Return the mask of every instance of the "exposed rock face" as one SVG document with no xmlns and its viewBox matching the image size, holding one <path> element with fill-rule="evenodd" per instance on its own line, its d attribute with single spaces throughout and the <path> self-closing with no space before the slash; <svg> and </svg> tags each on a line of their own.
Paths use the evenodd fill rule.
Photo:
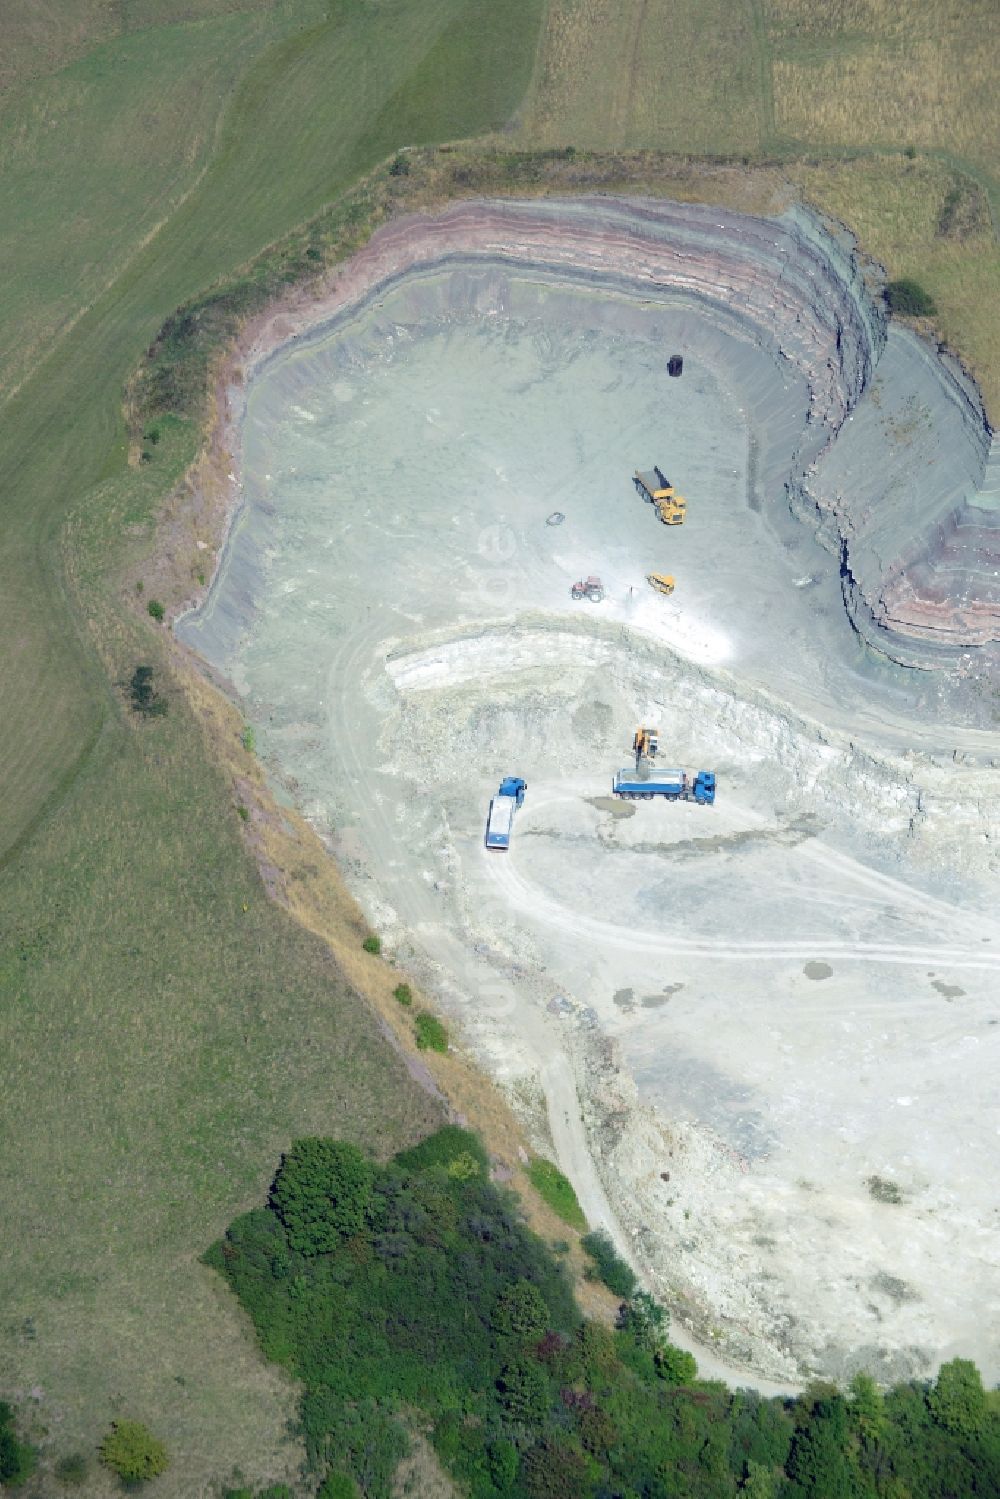
<svg viewBox="0 0 1000 1499">
<path fill-rule="evenodd" d="M 1000 639 L 1000 459 L 978 392 L 961 369 L 945 362 L 911 334 L 893 329 L 864 396 L 800 491 L 799 514 L 806 514 L 803 499 L 829 520 L 844 549 L 845 595 L 857 625 L 867 637 L 897 658 L 915 664 L 940 664 L 954 653 L 944 648 L 982 646 Z"/>
<path fill-rule="evenodd" d="M 561 279 L 624 284 L 690 302 L 692 340 L 700 318 L 723 325 L 731 336 L 754 342 L 771 356 L 774 381 L 733 377 L 755 448 L 752 505 L 773 512 L 788 505 L 840 557 L 846 602 L 859 629 L 874 645 L 908 664 L 943 665 L 960 649 L 1000 641 L 1000 461 L 977 389 L 957 365 L 947 364 L 911 334 L 892 328 L 866 287 L 852 241 L 798 209 L 777 219 L 759 219 L 704 205 L 598 200 L 459 203 L 432 217 L 414 217 L 389 225 L 349 264 L 324 308 L 328 320 L 414 268 L 459 258 L 534 266 Z M 316 304 L 300 320 L 286 317 L 267 340 L 316 327 Z M 806 382 L 809 408 L 786 393 Z M 494 277 L 489 296 L 503 296 Z"/>
</svg>

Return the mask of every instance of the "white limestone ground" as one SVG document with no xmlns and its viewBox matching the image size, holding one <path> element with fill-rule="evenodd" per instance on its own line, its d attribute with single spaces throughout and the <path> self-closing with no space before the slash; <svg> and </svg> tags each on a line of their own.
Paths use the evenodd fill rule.
<svg viewBox="0 0 1000 1499">
<path fill-rule="evenodd" d="M 572 1177 L 592 1222 L 604 1222 L 701 1339 L 704 1365 L 786 1380 L 865 1367 L 895 1378 L 961 1351 L 997 1376 L 997 1206 L 991 1183 L 1000 1119 L 993 1083 L 1000 1046 L 1000 924 L 994 915 L 1000 782 L 990 730 L 953 723 L 963 705 L 949 679 L 894 667 L 870 651 L 852 630 L 832 560 L 761 484 L 758 456 L 787 429 L 790 452 L 807 423 L 811 388 L 792 364 L 702 306 L 631 287 L 570 284 L 544 272 L 468 261 L 414 274 L 297 351 L 273 359 L 249 393 L 242 475 L 246 498 L 208 606 L 179 629 L 235 685 L 268 762 L 320 828 L 374 923 L 427 987 Z M 608 789 L 639 721 L 658 724 L 665 761 L 719 773 L 716 808 L 614 803 Z M 510 855 L 487 855 L 482 840 L 488 798 L 507 772 L 530 783 Z M 659 462 L 690 501 L 686 526 L 665 529 L 631 489 L 630 471 Z M 570 602 L 571 581 L 596 570 L 609 592 L 602 606 Z M 644 585 L 647 570 L 674 572 L 678 591 L 664 600 Z M 666 357 L 684 352 L 683 378 L 668 379 Z"/>
</svg>

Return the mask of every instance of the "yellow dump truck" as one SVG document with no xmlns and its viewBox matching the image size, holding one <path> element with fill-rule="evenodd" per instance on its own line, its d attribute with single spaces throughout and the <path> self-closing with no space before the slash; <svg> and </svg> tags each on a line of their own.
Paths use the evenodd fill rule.
<svg viewBox="0 0 1000 1499">
<path fill-rule="evenodd" d="M 658 466 L 654 466 L 653 470 L 646 473 L 636 470 L 633 479 L 634 484 L 639 494 L 645 499 L 652 502 L 674 498 L 674 488 Z"/>
<path fill-rule="evenodd" d="M 686 500 L 676 494 L 673 486 L 657 465 L 651 472 L 635 471 L 633 481 L 638 493 L 646 500 L 654 504 L 660 520 L 665 524 L 671 525 L 682 524 L 686 516 Z"/>
<path fill-rule="evenodd" d="M 655 505 L 659 519 L 663 523 L 669 525 L 683 524 L 686 517 L 686 500 L 680 496 L 667 499 L 656 500 Z"/>
</svg>

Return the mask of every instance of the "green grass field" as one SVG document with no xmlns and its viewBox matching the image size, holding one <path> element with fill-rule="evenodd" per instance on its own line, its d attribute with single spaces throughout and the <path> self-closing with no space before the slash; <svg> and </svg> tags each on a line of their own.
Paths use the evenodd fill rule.
<svg viewBox="0 0 1000 1499">
<path fill-rule="evenodd" d="M 260 1196 L 276 1154 L 292 1133 L 339 1131 L 385 1153 L 429 1127 L 437 1111 L 378 1037 L 373 1018 L 335 973 L 325 950 L 268 901 L 242 844 L 230 786 L 208 762 L 202 733 L 175 689 L 167 718 L 141 723 L 128 714 L 119 685 L 142 658 L 163 668 L 155 627 L 121 605 L 119 585 L 165 486 L 191 456 L 189 433 L 174 433 L 148 469 L 129 470 L 121 404 L 125 379 L 168 313 L 325 203 L 395 145 L 501 126 L 528 85 L 540 12 L 538 0 L 507 0 L 484 14 L 474 0 L 352 0 L 320 10 L 309 0 L 299 6 L 123 6 L 123 12 L 157 11 L 173 23 L 80 43 L 61 74 L 29 38 L 21 50 L 22 74 L 0 111 L 7 151 L 26 150 L 23 173 L 5 154 L 6 316 L 26 331 L 4 347 L 9 382 L 19 386 L 0 409 L 4 542 L 0 564 L 0 720 L 6 729 L 0 765 L 0 1022 L 6 1067 L 3 1099 L 8 1307 L 0 1332 L 0 1385 L 26 1401 L 52 1457 L 94 1446 L 116 1414 L 150 1421 L 175 1457 L 157 1492 L 191 1497 L 240 1466 L 253 1477 L 280 1476 L 289 1391 L 259 1360 L 233 1307 L 196 1260 L 234 1211 Z M 46 126 L 47 112 L 69 100 L 71 124 Z"/>
<path fill-rule="evenodd" d="M 322 16 L 319 0 L 312 0 L 296 15 L 289 6 L 211 18 L 197 24 L 164 26 L 152 35 L 144 30 L 105 41 L 81 59 L 0 102 L 0 310 L 0 401 L 29 372 L 60 332 L 114 280 L 141 243 L 165 221 L 203 171 L 210 157 L 221 111 L 253 58 L 285 33 Z"/>
<path fill-rule="evenodd" d="M 570 1226 L 581 1231 L 586 1228 L 586 1220 L 571 1182 L 552 1162 L 542 1157 L 536 1157 L 529 1164 L 528 1177 L 535 1189 L 557 1216 Z"/>
</svg>

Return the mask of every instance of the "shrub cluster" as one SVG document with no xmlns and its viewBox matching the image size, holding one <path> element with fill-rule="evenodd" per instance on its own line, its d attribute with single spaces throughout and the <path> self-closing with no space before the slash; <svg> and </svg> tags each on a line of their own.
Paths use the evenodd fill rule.
<svg viewBox="0 0 1000 1499">
<path fill-rule="evenodd" d="M 423 1012 L 416 1017 L 415 1024 L 416 1046 L 422 1050 L 431 1050 L 441 1053 L 447 1053 L 449 1044 L 447 1030 L 443 1023 L 433 1015 Z"/>
<path fill-rule="evenodd" d="M 523 1223 L 512 1195 L 489 1182 L 487 1157 L 475 1135 L 451 1125 L 379 1168 L 343 1141 L 306 1140 L 295 1143 L 281 1163 L 268 1206 L 238 1219 L 206 1258 L 224 1274 L 253 1318 L 263 1349 L 303 1382 L 300 1420 L 315 1488 L 321 1499 L 388 1499 L 407 1442 L 405 1421 L 426 1425 L 442 1462 L 469 1499 L 670 1499 L 734 1499 L 740 1494 L 766 1499 L 943 1499 L 1000 1492 L 1000 1410 L 970 1362 L 946 1363 L 934 1385 L 912 1382 L 883 1395 L 871 1380 L 858 1375 L 846 1393 L 817 1385 L 792 1402 L 698 1382 L 693 1358 L 667 1341 L 667 1315 L 631 1281 L 614 1329 L 581 1318 L 562 1267 Z M 622 1263 L 600 1236 L 589 1236 L 588 1250 L 612 1279 Z"/>
<path fill-rule="evenodd" d="M 593 1278 L 599 1279 L 616 1295 L 623 1298 L 631 1297 L 637 1286 L 636 1276 L 629 1265 L 619 1256 L 607 1234 L 602 1231 L 595 1231 L 585 1236 L 581 1244 L 593 1262 Z"/>
<path fill-rule="evenodd" d="M 912 316 L 933 316 L 937 310 L 933 299 L 918 282 L 908 277 L 888 282 L 885 288 L 885 296 L 891 310 L 896 313 Z"/>
<path fill-rule="evenodd" d="M 0 1486 L 14 1487 L 25 1481 L 35 1469 L 37 1455 L 35 1447 L 18 1439 L 13 1408 L 6 1402 L 0 1401 Z"/>
<path fill-rule="evenodd" d="M 139 1484 L 161 1475 L 170 1464 L 166 1447 L 140 1422 L 128 1420 L 114 1422 L 101 1444 L 99 1451 L 101 1462 L 115 1473 L 127 1484 Z"/>
</svg>

